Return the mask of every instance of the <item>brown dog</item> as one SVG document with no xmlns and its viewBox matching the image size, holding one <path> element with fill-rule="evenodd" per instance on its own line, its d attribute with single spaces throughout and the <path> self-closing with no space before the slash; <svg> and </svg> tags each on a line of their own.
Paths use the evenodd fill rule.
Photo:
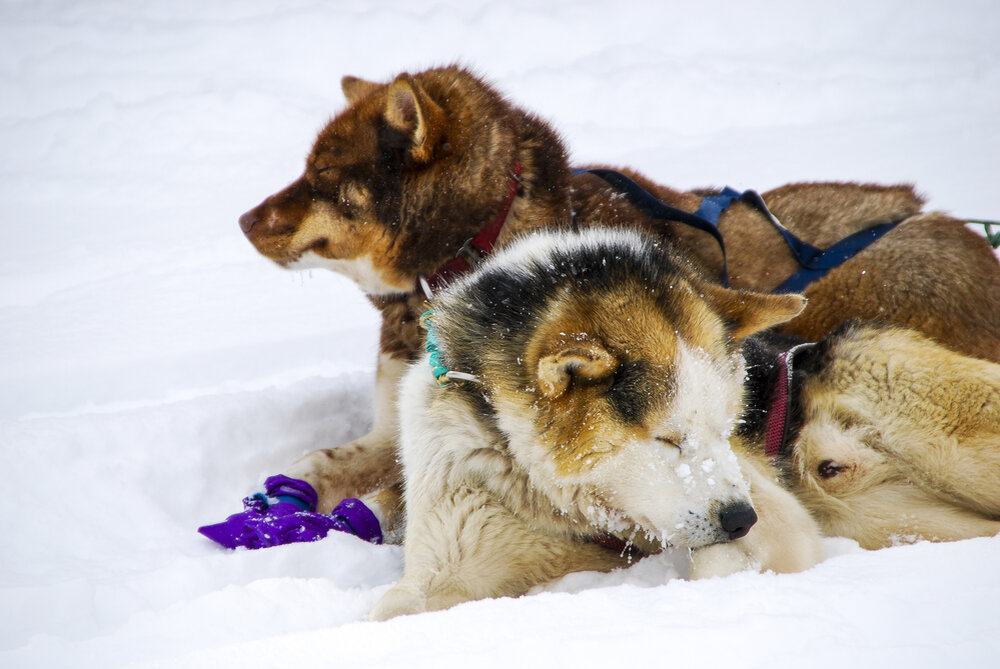
<svg viewBox="0 0 1000 669">
<path fill-rule="evenodd" d="M 369 434 L 338 448 L 315 451 L 285 473 L 309 481 L 320 495 L 319 511 L 329 511 L 340 499 L 392 485 L 401 479 L 394 450 L 397 429 L 396 388 L 405 366 L 423 347 L 417 321 L 425 298 L 418 285 L 422 276 L 436 285 L 463 268 L 462 251 L 469 239 L 480 253 L 538 228 L 580 228 L 609 225 L 644 229 L 675 245 L 707 279 L 721 278 L 722 252 L 703 231 L 650 218 L 595 175 L 572 176 L 561 140 L 542 120 L 514 106 L 476 76 L 460 68 L 450 67 L 403 75 L 386 85 L 345 77 L 342 86 L 349 104 L 319 135 L 300 178 L 241 217 L 240 226 L 259 252 L 284 267 L 327 267 L 353 278 L 383 314 L 377 372 L 375 424 Z M 823 248 L 854 232 L 878 223 L 899 222 L 896 229 L 804 290 L 809 305 L 785 330 L 815 340 L 847 318 L 880 319 L 913 328 L 964 354 L 1000 362 L 1000 267 L 986 242 L 946 215 L 920 213 L 922 203 L 910 187 L 845 184 L 793 184 L 763 194 L 772 212 L 803 241 Z M 719 228 L 727 240 L 731 287 L 770 292 L 799 268 L 781 237 L 759 211 L 739 201 L 721 216 Z M 702 200 L 698 194 L 672 190 L 628 173 L 668 205 L 693 212 Z"/>
</svg>

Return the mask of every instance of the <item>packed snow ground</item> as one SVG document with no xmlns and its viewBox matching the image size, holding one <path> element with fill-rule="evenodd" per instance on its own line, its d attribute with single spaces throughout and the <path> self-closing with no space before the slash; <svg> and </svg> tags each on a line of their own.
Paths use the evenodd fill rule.
<svg viewBox="0 0 1000 669">
<path fill-rule="evenodd" d="M 257 256 L 235 225 L 238 215 L 297 176 L 314 134 L 342 104 L 338 78 L 347 73 L 373 78 L 455 61 L 477 68 L 516 100 L 560 128 L 577 161 L 628 164 L 677 187 L 727 184 L 764 190 L 788 181 L 830 179 L 917 183 L 932 207 L 965 216 L 1000 217 L 995 198 L 1000 172 L 1000 4 L 993 2 L 717 2 L 686 3 L 477 1 L 325 3 L 268 1 L 2 0 L 0 10 L 0 461 L 7 509 L 0 517 L 0 667 L 277 667 L 582 665 L 779 666 L 994 666 L 1000 650 L 1000 538 L 908 546 L 868 553 L 843 540 L 829 540 L 827 561 L 801 575 L 746 574 L 705 582 L 684 581 L 683 556 L 667 554 L 610 575 L 576 574 L 524 598 L 470 603 L 451 610 L 375 624 L 363 622 L 368 609 L 401 574 L 401 552 L 343 536 L 270 550 L 224 552 L 194 533 L 196 527 L 238 510 L 240 497 L 304 452 L 361 435 L 369 424 L 377 321 L 373 311 L 351 283 L 332 274 L 285 274 Z"/>
</svg>

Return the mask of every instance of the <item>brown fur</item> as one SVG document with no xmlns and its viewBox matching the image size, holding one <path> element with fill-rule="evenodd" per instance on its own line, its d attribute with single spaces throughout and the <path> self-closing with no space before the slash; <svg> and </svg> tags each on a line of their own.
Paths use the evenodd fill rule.
<svg viewBox="0 0 1000 669">
<path fill-rule="evenodd" d="M 629 372 L 623 369 L 630 361 L 656 362 L 629 384 L 640 397 L 671 400 L 677 391 L 671 365 L 677 357 L 680 338 L 689 346 L 721 360 L 733 355 L 735 343 L 755 332 L 786 321 L 800 313 L 806 304 L 799 295 L 772 295 L 733 291 L 701 282 L 692 290 L 674 290 L 672 296 L 674 321 L 666 320 L 655 288 L 645 300 L 637 298 L 648 289 L 642 285 L 622 285 L 591 300 L 566 300 L 563 306 L 544 319 L 524 351 L 524 366 L 537 371 L 537 388 L 541 401 L 534 404 L 539 424 L 552 427 L 538 429 L 552 446 L 558 474 L 572 474 L 590 466 L 609 452 L 608 445 L 624 443 L 637 438 L 654 439 L 677 448 L 681 439 L 672 433 L 652 433 L 649 426 L 661 424 L 670 404 L 666 401 L 636 425 L 626 425 L 598 400 L 608 394 L 609 387 Z M 510 362 L 501 357 L 487 368 L 490 376 L 501 379 Z M 516 394 L 521 380 L 514 375 L 498 384 L 508 393 Z M 679 277 L 674 288 L 685 284 Z M 492 362 L 491 352 L 481 353 Z"/>
<path fill-rule="evenodd" d="M 713 239 L 683 225 L 649 219 L 593 174 L 571 177 L 563 144 L 547 124 L 507 102 L 482 80 L 460 68 L 450 67 L 403 75 L 384 85 L 345 76 L 342 86 L 349 105 L 320 132 L 300 178 L 241 217 L 240 225 L 261 254 L 286 267 L 304 258 L 355 277 L 382 314 L 381 354 L 396 361 L 410 360 L 422 347 L 416 323 L 423 301 L 415 289 L 418 276 L 431 274 L 503 208 L 515 161 L 524 167 L 517 197 L 497 242 L 502 247 L 517 235 L 541 228 L 616 225 L 647 230 L 677 246 L 707 278 L 719 279 L 722 259 Z M 810 306 L 786 328 L 791 332 L 816 339 L 848 317 L 879 318 L 917 329 L 960 352 L 1000 362 L 1000 268 L 987 243 L 947 216 L 918 214 L 922 203 L 909 187 L 844 184 L 793 184 L 763 194 L 773 212 L 801 239 L 821 247 L 877 222 L 903 220 L 895 230 L 806 290 Z M 378 460 L 378 472 L 392 471 L 394 377 L 382 379 L 383 370 L 402 367 L 380 364 L 378 386 L 385 388 L 373 433 L 355 442 L 357 448 L 375 452 L 354 463 L 348 451 L 308 457 L 292 470 L 320 489 L 321 508 L 331 508 L 341 497 L 359 495 L 382 476 L 372 476 L 367 467 Z M 738 202 L 719 221 L 727 241 L 731 281 L 734 288 L 770 291 L 798 268 L 784 243 L 760 213 Z M 670 205 L 693 212 L 700 202 L 699 194 L 672 190 L 624 169 Z"/>
</svg>

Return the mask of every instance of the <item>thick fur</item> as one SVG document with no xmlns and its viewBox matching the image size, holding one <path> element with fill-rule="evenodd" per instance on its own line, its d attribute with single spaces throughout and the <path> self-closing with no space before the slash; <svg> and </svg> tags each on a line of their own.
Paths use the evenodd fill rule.
<svg viewBox="0 0 1000 669">
<path fill-rule="evenodd" d="M 636 232 L 591 230 L 583 233 L 542 233 L 518 243 L 436 298 L 431 324 L 444 365 L 477 376 L 478 382 L 435 383 L 426 359 L 411 366 L 403 382 L 401 453 L 404 465 L 407 517 L 404 577 L 372 611 L 373 619 L 442 608 L 476 598 L 518 594 L 571 571 L 623 567 L 629 554 L 606 549 L 593 539 L 611 533 L 649 554 L 669 545 L 691 548 L 693 578 L 722 575 L 748 568 L 798 572 L 818 561 L 821 535 L 851 537 L 869 549 L 920 539 L 949 540 L 1000 533 L 1000 365 L 957 354 L 918 333 L 893 326 L 855 324 L 841 328 L 796 361 L 796 436 L 790 450 L 773 462 L 763 455 L 762 429 L 776 353 L 789 342 L 757 332 L 794 317 L 803 307 L 802 297 L 727 290 L 699 279 L 684 259 Z M 760 519 L 743 537 L 725 528 L 726 511 L 752 504 Z"/>
<path fill-rule="evenodd" d="M 738 342 L 757 331 L 791 319 L 805 307 L 802 296 L 761 294 L 724 289 L 698 278 L 686 261 L 634 231 L 591 230 L 585 233 L 539 233 L 493 257 L 475 274 L 444 291 L 434 301 L 433 332 L 445 366 L 476 376 L 479 382 L 453 382 L 439 388 L 426 361 L 414 363 L 403 380 L 401 452 L 405 476 L 405 575 L 371 613 L 374 619 L 441 608 L 476 598 L 519 594 L 571 571 L 624 567 L 630 554 L 608 549 L 593 539 L 610 534 L 649 554 L 669 545 L 694 549 L 693 576 L 723 575 L 750 566 L 787 572 L 803 569 L 818 561 L 820 532 L 806 511 L 731 436 L 741 411 L 744 370 Z M 761 520 L 751 530 L 754 506 Z"/>
<path fill-rule="evenodd" d="M 345 76 L 342 86 L 349 105 L 320 132 L 300 178 L 241 217 L 240 226 L 259 252 L 284 267 L 325 267 L 352 277 L 382 313 L 375 422 L 371 433 L 341 448 L 316 451 L 285 473 L 307 479 L 319 492 L 321 510 L 329 510 L 341 499 L 400 482 L 393 448 L 397 422 L 395 389 L 405 363 L 419 355 L 423 343 L 416 323 L 424 298 L 416 289 L 419 275 L 430 275 L 503 208 L 516 162 L 523 167 L 518 194 L 497 243 L 502 247 L 516 236 L 533 230 L 611 225 L 645 230 L 674 246 L 706 279 L 719 279 L 722 255 L 708 235 L 684 226 L 649 219 L 594 175 L 571 176 L 562 142 L 544 122 L 514 106 L 476 76 L 460 68 L 448 67 L 401 75 L 385 85 Z M 809 306 L 785 328 L 807 338 L 818 338 L 847 318 L 879 318 L 918 330 L 960 352 L 990 360 L 1000 360 L 1000 266 L 985 241 L 944 215 L 920 213 L 922 202 L 909 187 L 844 184 L 793 184 L 763 194 L 773 212 L 803 240 L 822 247 L 874 223 L 902 221 L 895 230 L 806 290 Z M 739 202 L 722 216 L 719 227 L 727 240 L 732 287 L 764 291 L 773 289 L 798 268 L 780 236 L 755 209 Z M 672 190 L 631 174 L 668 204 L 693 212 L 700 202 L 699 194 Z"/>
<path fill-rule="evenodd" d="M 1000 365 L 957 354 L 915 332 L 891 326 L 856 323 L 838 330 L 801 361 L 798 400 L 802 426 L 790 452 L 783 460 L 792 489 L 827 534 L 854 538 L 866 549 L 919 540 L 951 540 L 1000 533 Z"/>
</svg>

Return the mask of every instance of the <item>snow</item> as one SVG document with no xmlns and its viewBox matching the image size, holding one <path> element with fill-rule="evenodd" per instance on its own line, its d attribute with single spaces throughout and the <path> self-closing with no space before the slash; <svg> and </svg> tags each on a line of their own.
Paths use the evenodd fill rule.
<svg viewBox="0 0 1000 669">
<path fill-rule="evenodd" d="M 854 0 L 823 5 L 795 1 L 670 3 L 573 1 L 317 3 L 313 0 L 4 1 L 0 6 L 0 403 L 0 462 L 8 508 L 0 519 L 0 667 L 296 667 L 659 664 L 707 666 L 993 666 L 1000 648 L 1000 538 L 907 546 L 866 553 L 845 540 L 827 540 L 827 560 L 802 575 L 747 574 L 696 583 L 684 579 L 684 555 L 666 554 L 611 575 L 575 574 L 523 598 L 486 601 L 379 624 L 364 622 L 367 610 L 401 574 L 401 550 L 344 537 L 262 551 L 222 552 L 194 532 L 238 509 L 240 498 L 303 453 L 363 434 L 369 425 L 377 323 L 373 310 L 352 283 L 329 272 L 285 273 L 257 256 L 235 225 L 238 215 L 297 176 L 314 134 L 342 104 L 338 78 L 348 73 L 376 79 L 455 60 L 480 70 L 515 100 L 556 124 L 579 163 L 627 164 L 677 188 L 727 184 L 764 190 L 789 181 L 827 179 L 917 183 L 934 208 L 970 217 L 998 218 L 995 195 L 1000 169 L 1000 5 L 990 0 L 946 3 Z"/>
</svg>

